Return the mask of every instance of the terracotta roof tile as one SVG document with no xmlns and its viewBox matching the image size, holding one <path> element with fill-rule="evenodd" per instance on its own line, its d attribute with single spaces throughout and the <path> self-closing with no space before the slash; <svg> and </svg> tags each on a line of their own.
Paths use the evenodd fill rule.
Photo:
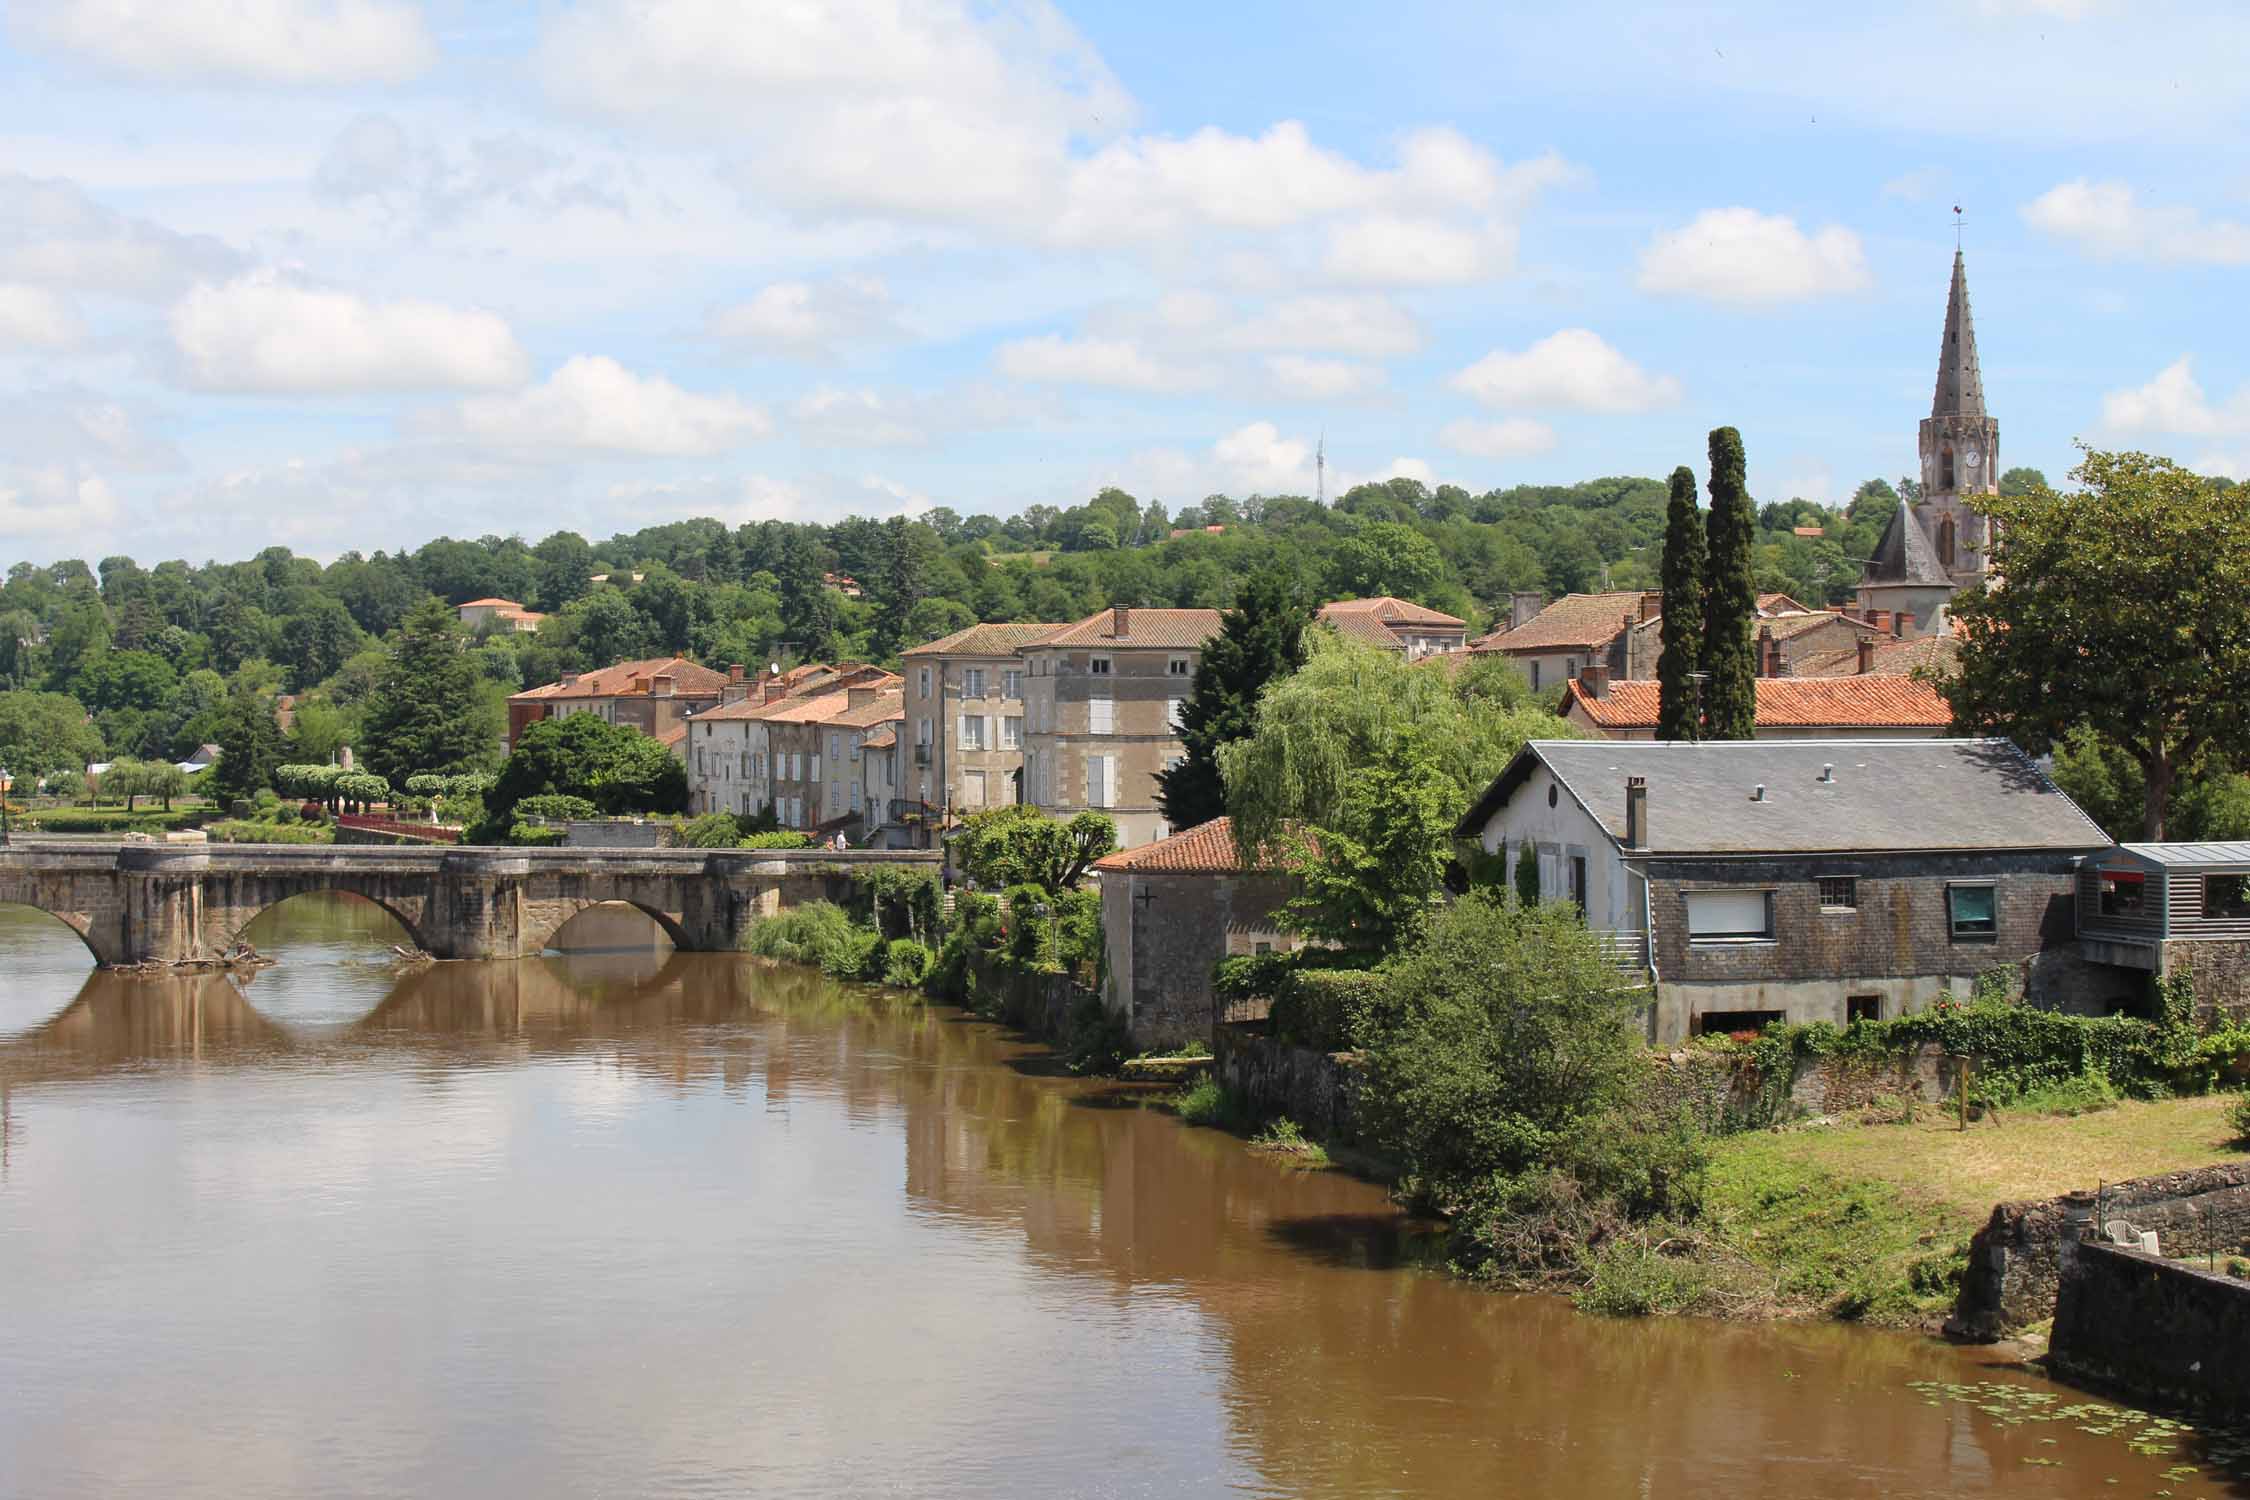
<svg viewBox="0 0 2250 1500">
<path fill-rule="evenodd" d="M 1474 643 L 1472 649 L 1512 652 L 1605 646 L 1618 635 L 1627 616 L 1638 620 L 1642 597 L 1640 591 L 1568 595 L 1546 606 L 1535 618 L 1514 629 L 1494 632 Z"/>
<path fill-rule="evenodd" d="M 1115 609 L 1105 609 L 1030 644 L 1059 647 L 1104 646 L 1185 649 L 1197 649 L 1220 632 L 1222 615 L 1218 610 L 1186 608 L 1135 608 L 1127 609 L 1124 635 L 1115 634 Z"/>
<path fill-rule="evenodd" d="M 1860 673 L 1857 647 L 1806 654 L 1795 663 L 1794 672 L 1798 679 L 1834 678 L 1860 675 L 1904 677 L 1924 668 L 1942 676 L 1951 675 L 1959 659 L 1960 641 L 1949 636 L 1934 636 L 1900 640 L 1879 637 L 1866 675 Z"/>
<path fill-rule="evenodd" d="M 1097 872 L 1142 872 L 1196 874 L 1241 874 L 1248 868 L 1242 862 L 1231 831 L 1231 818 L 1221 817 L 1148 844 L 1110 854 L 1095 862 L 1091 868 Z"/>
<path fill-rule="evenodd" d="M 841 727 L 852 728 L 863 728 L 904 719 L 903 691 L 891 690 L 878 693 L 875 698 L 855 708 L 848 708 L 831 721 Z"/>
<path fill-rule="evenodd" d="M 944 654 L 1000 657 L 1009 655 L 1023 646 L 1032 644 L 1067 627 L 1057 623 L 994 623 L 975 625 L 901 652 L 904 657 Z"/>
<path fill-rule="evenodd" d="M 492 607 L 501 607 L 513 610 L 520 610 L 524 607 L 519 602 L 497 597 L 487 597 L 464 602 L 455 608 Z"/>
<path fill-rule="evenodd" d="M 863 748 L 872 749 L 882 749 L 894 746 L 897 741 L 897 728 L 893 726 L 904 721 L 900 720 L 884 724 L 871 731 L 863 741 Z"/>
<path fill-rule="evenodd" d="M 636 679 L 667 675 L 672 677 L 676 696 L 714 696 L 728 683 L 727 675 L 679 657 L 624 662 L 579 675 L 574 683 L 552 682 L 512 696 L 511 701 L 525 701 L 628 696 L 647 692 L 633 688 Z"/>
<path fill-rule="evenodd" d="M 1923 728 L 1942 731 L 1953 721 L 1949 703 L 1928 684 L 1899 674 L 1812 678 L 1761 678 L 1756 680 L 1756 724 L 1762 728 L 1834 728 L 1838 729 Z M 1597 728 L 1632 731 L 1653 729 L 1658 720 L 1659 684 L 1648 680 L 1612 681 L 1605 698 L 1593 699 L 1575 678 L 1569 684 L 1565 716 L 1580 717 Z"/>
<path fill-rule="evenodd" d="M 1319 613 L 1323 618 L 1345 613 L 1373 615 L 1386 623 L 1465 627 L 1465 621 L 1440 611 L 1392 596 L 1379 596 L 1371 598 L 1335 601 L 1322 606 Z"/>
<path fill-rule="evenodd" d="M 1325 610 L 1317 617 L 1320 623 L 1336 631 L 1339 635 L 1385 649 L 1397 650 L 1400 646 L 1399 638 L 1384 624 L 1371 614 L 1363 612 L 1344 612 L 1332 614 Z"/>
</svg>

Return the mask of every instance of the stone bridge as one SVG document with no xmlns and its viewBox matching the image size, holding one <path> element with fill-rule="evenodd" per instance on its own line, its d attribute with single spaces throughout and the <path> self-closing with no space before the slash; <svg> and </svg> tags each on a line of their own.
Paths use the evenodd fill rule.
<svg viewBox="0 0 2250 1500">
<path fill-rule="evenodd" d="M 598 903 L 627 903 L 652 917 L 682 951 L 733 951 L 757 918 L 810 900 L 841 897 L 853 871 L 877 867 L 938 869 L 936 851 L 635 850 L 55 843 L 0 848 L 0 901 L 48 910 L 81 935 L 101 965 L 207 958 L 225 953 L 257 914 L 293 896 L 331 891 L 361 896 L 394 915 L 420 950 L 445 959 L 516 959 L 541 953 L 570 918 Z"/>
</svg>

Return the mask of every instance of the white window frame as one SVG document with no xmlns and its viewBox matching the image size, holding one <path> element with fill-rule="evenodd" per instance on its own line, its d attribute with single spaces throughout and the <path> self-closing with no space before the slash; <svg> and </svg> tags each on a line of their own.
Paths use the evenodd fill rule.
<svg viewBox="0 0 2250 1500">
<path fill-rule="evenodd" d="M 1775 942 L 1774 890 L 1767 887 L 1686 891 L 1682 893 L 1684 920 L 1690 945 L 1718 945 Z M 1756 931 L 1748 927 L 1748 914 L 1753 900 L 1760 914 Z M 1704 922 L 1698 926 L 1698 903 L 1704 906 Z"/>
<path fill-rule="evenodd" d="M 1111 657 L 1104 655 L 1096 655 L 1089 658 L 1089 675 L 1100 676 L 1114 676 L 1114 663 Z"/>
<path fill-rule="evenodd" d="M 926 700 L 931 696 L 931 669 L 925 666 L 918 669 L 918 696 Z"/>
<path fill-rule="evenodd" d="M 961 695 L 964 699 L 984 697 L 986 692 L 986 670 L 979 668 L 963 668 Z"/>
<path fill-rule="evenodd" d="M 1184 729 L 1184 710 L 1188 699 L 1182 695 L 1168 698 L 1167 727 L 1175 733 Z"/>
<path fill-rule="evenodd" d="M 1024 735 L 1024 719 L 1019 715 L 1003 716 L 1001 735 L 1001 749 L 1006 750 L 1019 750 L 1023 747 Z"/>
<path fill-rule="evenodd" d="M 1190 658 L 1183 656 L 1174 656 L 1168 660 L 1168 675 L 1177 676 L 1192 676 L 1193 666 Z"/>
<path fill-rule="evenodd" d="M 960 718 L 960 748 L 965 751 L 983 751 L 991 747 L 987 742 L 987 716 L 980 714 L 962 714 Z"/>
<path fill-rule="evenodd" d="M 1013 700 L 1020 700 L 1022 696 L 1022 682 L 1024 674 L 1020 669 L 1008 669 L 1003 672 L 1003 697 Z"/>
</svg>

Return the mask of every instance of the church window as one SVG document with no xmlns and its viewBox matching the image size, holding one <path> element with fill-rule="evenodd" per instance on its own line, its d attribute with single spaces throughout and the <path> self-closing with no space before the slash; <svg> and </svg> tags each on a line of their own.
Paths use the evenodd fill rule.
<svg viewBox="0 0 2250 1500">
<path fill-rule="evenodd" d="M 1940 562 L 1950 568 L 1956 561 L 1957 543 L 1956 523 L 1950 515 L 1940 519 L 1935 544 Z"/>
<path fill-rule="evenodd" d="M 1950 447 L 1941 451 L 1940 476 L 1940 490 L 1951 491 L 1956 487 L 1954 457 Z"/>
</svg>

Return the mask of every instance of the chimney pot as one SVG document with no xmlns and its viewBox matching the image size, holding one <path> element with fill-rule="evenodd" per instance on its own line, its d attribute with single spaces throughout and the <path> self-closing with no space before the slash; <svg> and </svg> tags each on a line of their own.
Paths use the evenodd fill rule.
<svg viewBox="0 0 2250 1500">
<path fill-rule="evenodd" d="M 739 683 L 745 679 L 745 667 L 741 664 L 735 663 L 729 665 L 729 681 Z"/>
<path fill-rule="evenodd" d="M 1871 672 L 1875 650 L 1875 643 L 1873 637 L 1863 636 L 1857 640 L 1858 659 L 1857 664 L 1857 672 L 1864 675 Z"/>
<path fill-rule="evenodd" d="M 1628 849 L 1644 849 L 1648 847 L 1647 798 L 1647 778 L 1640 776 L 1628 776 L 1626 784 L 1626 819 L 1625 844 Z"/>
<path fill-rule="evenodd" d="M 1912 629 L 1916 618 L 1912 613 L 1901 611 L 1892 615 L 1893 636 L 1903 639 Z"/>
<path fill-rule="evenodd" d="M 1113 619 L 1111 633 L 1113 637 L 1124 638 L 1129 635 L 1130 613 L 1129 606 L 1122 604 L 1114 604 L 1112 610 Z"/>
<path fill-rule="evenodd" d="M 1661 612 L 1662 592 L 1657 590 L 1647 590 L 1642 593 L 1639 604 L 1639 619 L 1643 624 Z"/>
<path fill-rule="evenodd" d="M 1606 663 L 1589 663 L 1580 668 L 1578 681 L 1582 691 L 1589 697 L 1598 701 L 1608 699 L 1610 683 L 1610 669 Z"/>
<path fill-rule="evenodd" d="M 1756 784 L 1749 800 L 1756 802 L 1764 802 L 1766 798 L 1766 784 Z"/>
</svg>

